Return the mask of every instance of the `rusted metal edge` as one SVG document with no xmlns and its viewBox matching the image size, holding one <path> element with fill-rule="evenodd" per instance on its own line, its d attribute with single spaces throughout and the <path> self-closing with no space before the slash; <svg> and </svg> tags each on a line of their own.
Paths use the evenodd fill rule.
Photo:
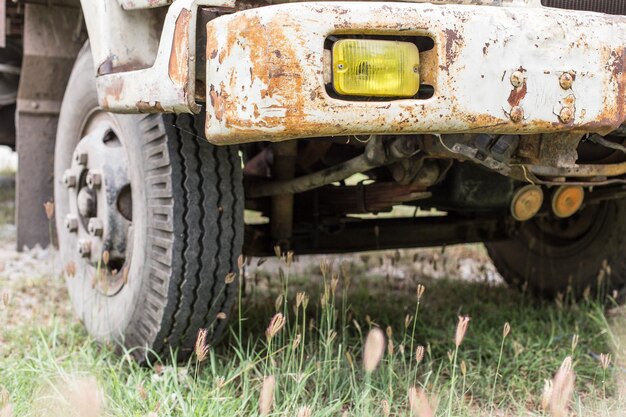
<svg viewBox="0 0 626 417">
<path fill-rule="evenodd" d="M 234 0 L 176 0 L 169 8 L 166 16 L 155 62 L 150 68 L 140 70 L 102 75 L 97 77 L 97 85 L 100 105 L 104 110 L 121 113 L 156 113 L 160 112 L 197 113 L 201 110 L 195 100 L 196 20 L 198 7 L 203 6 L 234 8 Z"/>
<path fill-rule="evenodd" d="M 626 17 L 545 8 L 353 2 L 284 4 L 242 11 L 215 19 L 207 24 L 207 113 L 206 136 L 212 143 L 225 144 L 264 140 L 277 141 L 306 137 L 360 134 L 416 133 L 548 133 L 565 131 L 607 133 L 621 125 L 626 118 Z M 343 100 L 329 93 L 324 83 L 324 41 L 329 35 L 350 33 L 432 37 L 436 43 L 422 71 L 433 75 L 435 94 L 428 100 L 362 101 Z M 563 73 L 572 77 L 571 83 L 562 81 Z M 521 83 L 512 76 L 516 73 L 522 73 Z"/>
</svg>

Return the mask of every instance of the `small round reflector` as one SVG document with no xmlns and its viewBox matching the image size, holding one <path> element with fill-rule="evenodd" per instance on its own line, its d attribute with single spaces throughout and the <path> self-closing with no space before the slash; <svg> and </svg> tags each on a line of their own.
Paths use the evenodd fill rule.
<svg viewBox="0 0 626 417">
<path fill-rule="evenodd" d="M 542 206 L 544 196 L 542 190 L 539 186 L 531 185 L 526 185 L 516 191 L 511 203 L 511 214 L 513 218 L 519 221 L 525 221 L 530 219 L 536 215 Z"/>
<path fill-rule="evenodd" d="M 559 186 L 552 196 L 552 209 L 555 215 L 560 218 L 566 218 L 571 216 L 579 210 L 584 200 L 584 189 L 580 186 L 571 186 L 565 185 L 563 186 Z"/>
</svg>

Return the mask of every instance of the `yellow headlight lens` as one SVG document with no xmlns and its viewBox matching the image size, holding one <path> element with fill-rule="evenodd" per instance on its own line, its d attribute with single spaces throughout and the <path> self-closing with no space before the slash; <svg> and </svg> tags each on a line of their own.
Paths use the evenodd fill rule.
<svg viewBox="0 0 626 417">
<path fill-rule="evenodd" d="M 332 49 L 333 63 L 333 85 L 336 92 L 341 95 L 385 97 L 411 97 L 416 95 L 419 89 L 419 51 L 415 44 L 407 42 L 380 40 L 369 40 L 343 39 L 335 42 Z"/>
</svg>

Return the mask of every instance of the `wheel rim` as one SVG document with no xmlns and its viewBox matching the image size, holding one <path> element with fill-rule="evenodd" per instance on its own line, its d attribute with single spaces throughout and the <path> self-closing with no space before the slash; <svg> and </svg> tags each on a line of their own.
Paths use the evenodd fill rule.
<svg viewBox="0 0 626 417">
<path fill-rule="evenodd" d="M 64 252 L 70 257 L 69 261 L 86 268 L 86 274 L 81 274 L 84 279 L 92 279 L 91 286 L 106 296 L 114 296 L 122 289 L 127 281 L 130 258 L 128 242 L 132 241 L 132 190 L 128 167 L 128 160 L 121 132 L 113 116 L 100 110 L 94 110 L 88 114 L 79 135 L 69 166 L 65 167 L 62 183 L 66 189 L 67 209 L 64 219 L 64 226 L 60 232 L 69 236 L 63 241 L 75 243 Z"/>
</svg>

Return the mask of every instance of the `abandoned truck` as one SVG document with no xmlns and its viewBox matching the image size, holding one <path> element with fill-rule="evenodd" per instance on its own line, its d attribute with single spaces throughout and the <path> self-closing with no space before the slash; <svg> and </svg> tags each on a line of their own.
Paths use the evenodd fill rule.
<svg viewBox="0 0 626 417">
<path fill-rule="evenodd" d="M 67 280 L 73 306 L 90 333 L 98 340 L 120 340 L 161 354 L 174 347 L 188 354 L 200 327 L 209 327 L 216 338 L 226 325 L 215 316 L 229 309 L 238 290 L 224 278 L 238 271 L 239 255 L 266 256 L 280 250 L 311 254 L 483 242 L 505 281 L 545 294 L 599 288 L 619 291 L 626 283 L 626 127 L 626 2 L 581 0 L 482 0 L 414 2 L 295 2 L 274 4 L 253 0 L 20 0 L 3 4 L 2 42 L 22 54 L 21 66 L 3 62 L 1 86 L 15 93 L 16 146 L 19 156 L 17 221 L 19 246 L 48 242 L 48 224 L 40 205 L 54 200 L 58 246 L 69 276 Z M 380 216 L 398 206 L 410 207 L 404 216 Z M 244 222 L 244 212 L 255 213 L 255 221 Z"/>
</svg>

